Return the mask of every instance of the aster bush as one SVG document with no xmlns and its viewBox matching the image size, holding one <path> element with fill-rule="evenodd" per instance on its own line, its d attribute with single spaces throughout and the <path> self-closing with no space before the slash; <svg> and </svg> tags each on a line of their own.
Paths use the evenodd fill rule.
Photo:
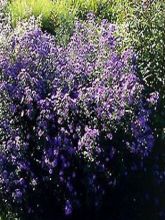
<svg viewBox="0 0 165 220">
<path fill-rule="evenodd" d="M 127 174 L 127 166 L 125 162 L 127 155 L 133 155 L 141 161 L 148 155 L 152 148 L 154 139 L 150 125 L 150 117 L 151 111 L 149 107 L 156 102 L 158 96 L 156 93 L 145 99 L 145 88 L 136 73 L 135 55 L 130 48 L 119 54 L 117 49 L 121 44 L 120 39 L 115 37 L 116 26 L 104 20 L 100 25 L 95 23 L 93 15 L 89 13 L 87 22 L 76 22 L 74 33 L 66 47 L 60 47 L 51 35 L 44 33 L 33 18 L 26 22 L 21 23 L 12 31 L 1 32 L 0 51 L 0 68 L 1 72 L 0 87 L 1 112 L 0 119 L 0 192 L 2 201 L 9 209 L 23 216 L 29 214 L 33 215 L 37 212 L 43 214 L 45 210 L 56 214 L 63 213 L 70 215 L 75 208 L 86 206 L 98 207 L 108 187 L 115 186 L 121 175 Z"/>
</svg>

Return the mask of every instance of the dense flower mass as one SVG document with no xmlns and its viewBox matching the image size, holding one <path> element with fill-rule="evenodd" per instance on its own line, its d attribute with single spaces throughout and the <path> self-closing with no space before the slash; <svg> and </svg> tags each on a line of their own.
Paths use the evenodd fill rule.
<svg viewBox="0 0 165 220">
<path fill-rule="evenodd" d="M 142 158 L 146 156 L 152 148 L 154 140 L 149 123 L 150 112 L 144 97 L 144 88 L 136 74 L 133 51 L 129 50 L 119 53 L 117 49 L 119 42 L 114 35 L 117 27 L 104 20 L 99 25 L 94 22 L 94 17 L 90 15 L 87 22 L 83 23 L 77 22 L 74 33 L 67 47 L 63 48 L 58 46 L 52 36 L 42 32 L 33 19 L 26 23 L 21 24 L 12 32 L 4 37 L 6 43 L 0 42 L 0 67 L 1 71 L 0 90 L 1 107 L 0 124 L 0 187 L 4 200 L 6 200 L 32 212 L 34 208 L 40 206 L 37 196 L 41 191 L 46 190 L 46 196 L 52 196 L 58 205 L 61 204 L 66 215 L 71 214 L 73 207 L 82 205 L 83 191 L 96 206 L 99 202 L 100 198 L 105 192 L 105 184 L 115 184 L 112 162 L 117 158 L 124 160 L 123 152 L 136 154 Z"/>
</svg>

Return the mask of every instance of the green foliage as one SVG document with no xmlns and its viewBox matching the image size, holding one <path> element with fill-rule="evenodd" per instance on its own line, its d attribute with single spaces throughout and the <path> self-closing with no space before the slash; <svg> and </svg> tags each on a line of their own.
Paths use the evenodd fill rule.
<svg viewBox="0 0 165 220">
<path fill-rule="evenodd" d="M 164 139 L 163 129 L 165 128 L 165 123 L 164 119 L 165 117 L 164 113 L 165 103 L 165 58 L 164 54 L 165 48 L 165 3 L 163 0 L 151 1 L 145 1 L 143 4 L 140 0 L 135 3 L 128 3 L 129 1 L 124 0 L 120 5 L 120 7 L 116 5 L 116 18 L 117 23 L 126 30 L 125 26 L 127 27 L 127 31 L 123 32 L 123 36 L 125 41 L 124 47 L 128 47 L 132 46 L 137 55 L 138 67 L 138 72 L 145 84 L 148 88 L 149 92 L 154 91 L 158 91 L 160 95 L 160 100 L 156 115 L 154 121 L 153 119 L 154 126 L 158 135 L 161 139 Z M 121 13 L 125 8 L 126 12 Z M 127 2 L 127 8 L 126 4 Z"/>
<path fill-rule="evenodd" d="M 78 19 L 86 19 L 87 14 L 90 12 L 94 13 L 98 19 L 106 18 L 110 18 L 112 14 L 111 10 L 111 6 L 112 2 L 108 0 L 57 0 L 55 1 L 54 2 L 54 15 L 56 26 L 56 36 L 58 40 L 61 44 L 66 44 L 68 41 L 72 32 L 74 25 L 75 20 Z"/>
<path fill-rule="evenodd" d="M 78 15 L 80 18 L 84 18 L 88 12 L 92 12 L 96 15 L 102 15 L 103 11 L 103 9 L 105 10 L 108 3 L 109 5 L 110 1 L 109 2 L 106 0 L 85 0 L 87 1 L 81 0 L 75 0 L 75 1 L 73 0 L 73 2 L 76 6 L 78 10 L 76 11 L 78 11 Z"/>
<path fill-rule="evenodd" d="M 105 0 L 53 0 L 55 1 L 47 0 L 11 0 L 9 3 L 8 8 L 11 14 L 13 26 L 15 26 L 18 21 L 25 18 L 29 18 L 32 15 L 36 16 L 42 15 L 42 25 L 43 29 L 55 34 L 56 32 L 57 37 L 62 44 L 68 41 L 69 37 L 73 30 L 74 22 L 76 18 L 85 19 L 88 12 L 92 12 L 101 18 L 107 17 L 109 18 L 111 13 L 110 10 L 111 1 Z"/>
<path fill-rule="evenodd" d="M 74 22 L 76 18 L 77 10 L 77 9 L 76 5 L 73 5 L 73 0 L 63 1 L 65 0 L 56 0 L 54 3 L 54 14 L 55 32 L 56 38 L 59 43 L 63 45 L 67 43 L 71 34 L 74 26 Z"/>
<path fill-rule="evenodd" d="M 52 1 L 50 0 L 11 0 L 8 6 L 8 10 L 10 11 L 12 19 L 13 26 L 15 26 L 18 21 L 22 19 L 28 18 L 33 15 L 36 17 L 40 16 L 41 14 L 42 20 L 42 24 L 43 28 L 51 32 L 54 28 L 53 19 L 53 13 L 54 5 Z"/>
<path fill-rule="evenodd" d="M 127 27 L 127 32 L 124 33 L 125 40 L 127 45 L 129 44 L 133 46 L 138 56 L 139 72 L 147 85 L 153 89 L 151 90 L 157 90 L 161 89 L 164 83 L 164 55 L 163 53 L 165 45 L 165 36 L 164 32 L 165 24 L 165 3 L 163 3 L 163 0 L 153 1 L 153 3 L 143 3 L 137 1 L 137 4 L 127 4 L 127 8 L 124 2 L 130 2 L 128 1 L 123 1 L 122 5 L 116 9 L 116 21 L 120 24 Z M 126 11 L 124 14 L 124 7 Z"/>
</svg>

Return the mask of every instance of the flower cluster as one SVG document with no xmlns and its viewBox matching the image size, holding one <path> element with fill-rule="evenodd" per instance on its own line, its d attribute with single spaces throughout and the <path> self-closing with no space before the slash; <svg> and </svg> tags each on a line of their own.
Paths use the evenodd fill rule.
<svg viewBox="0 0 165 220">
<path fill-rule="evenodd" d="M 150 96 L 147 100 L 151 105 L 156 105 L 159 99 L 159 93 L 157 92 L 153 92 L 149 94 L 151 95 Z"/>
<path fill-rule="evenodd" d="M 105 184 L 115 184 L 112 162 L 116 158 L 122 157 L 124 151 L 143 157 L 149 154 L 154 140 L 149 124 L 149 117 L 150 113 L 144 98 L 144 88 L 136 74 L 133 62 L 135 57 L 131 49 L 119 54 L 117 48 L 118 40 L 115 36 L 116 27 L 104 20 L 100 25 L 95 23 L 94 19 L 91 15 L 85 23 L 76 22 L 74 34 L 65 48 L 59 47 L 52 36 L 42 32 L 33 19 L 26 23 L 21 24 L 11 33 L 6 36 L 6 43 L 1 42 L 0 53 L 0 67 L 1 71 L 0 94 L 2 114 L 0 116 L 0 185 L 2 197 L 11 203 L 18 204 L 18 206 L 31 211 L 40 205 L 38 199 L 34 205 L 30 197 L 36 198 L 42 190 L 47 190 L 45 197 L 52 196 L 58 205 L 60 204 L 67 215 L 71 214 L 73 207 L 81 205 L 83 200 L 83 191 L 97 206 L 101 197 L 105 192 Z"/>
</svg>

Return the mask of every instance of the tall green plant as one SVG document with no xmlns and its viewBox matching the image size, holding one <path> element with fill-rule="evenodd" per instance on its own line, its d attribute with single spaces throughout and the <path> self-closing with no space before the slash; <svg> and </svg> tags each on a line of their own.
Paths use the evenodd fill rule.
<svg viewBox="0 0 165 220">
<path fill-rule="evenodd" d="M 148 92 L 158 91 L 160 96 L 159 104 L 155 118 L 153 122 L 155 128 L 156 126 L 157 134 L 160 138 L 158 139 L 164 139 L 165 137 L 164 131 L 165 125 L 164 119 L 165 117 L 164 113 L 165 105 L 165 58 L 164 54 L 165 48 L 165 4 L 164 0 L 157 0 L 143 1 L 139 0 L 135 1 L 125 0 L 115 0 L 111 5 L 111 17 L 106 17 L 110 20 L 117 23 L 119 28 L 119 35 L 123 37 L 123 43 L 120 49 L 124 49 L 132 47 L 135 52 L 137 56 L 137 61 L 138 73 L 141 78 L 148 89 Z"/>
</svg>

